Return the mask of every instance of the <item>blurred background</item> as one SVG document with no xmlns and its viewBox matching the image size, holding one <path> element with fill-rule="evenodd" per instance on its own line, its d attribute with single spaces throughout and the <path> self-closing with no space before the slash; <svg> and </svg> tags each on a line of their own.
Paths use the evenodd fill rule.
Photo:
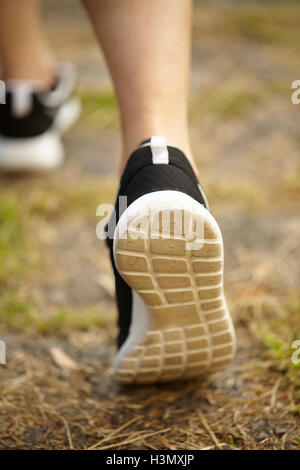
<svg viewBox="0 0 300 470">
<path fill-rule="evenodd" d="M 300 78 L 300 3 L 295 1 L 213 0 L 195 1 L 190 104 L 190 130 L 201 182 L 208 194 L 212 211 L 220 225 L 224 236 L 226 293 L 238 332 L 238 355 L 230 369 L 204 386 L 199 382 L 125 389 L 111 381 L 111 363 L 114 353 L 116 311 L 113 298 L 113 280 L 104 243 L 96 238 L 96 208 L 100 203 L 113 201 L 117 183 L 117 172 L 121 147 L 117 108 L 111 82 L 102 55 L 83 9 L 78 0 L 43 0 L 42 5 L 46 33 L 57 59 L 70 61 L 77 65 L 79 74 L 78 91 L 84 107 L 80 120 L 65 139 L 67 159 L 63 168 L 46 177 L 0 177 L 0 338 L 7 344 L 7 366 L 0 366 L 0 448 L 50 448 L 179 449 L 224 448 L 271 449 L 300 448 L 300 369 L 291 363 L 292 341 L 300 338 L 300 219 L 300 147 L 299 120 L 300 106 L 291 103 L 292 82 Z"/>
</svg>

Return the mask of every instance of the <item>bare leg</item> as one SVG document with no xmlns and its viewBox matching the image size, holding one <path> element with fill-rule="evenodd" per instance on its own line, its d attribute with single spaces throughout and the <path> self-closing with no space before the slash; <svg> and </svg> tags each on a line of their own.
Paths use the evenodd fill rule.
<svg viewBox="0 0 300 470">
<path fill-rule="evenodd" d="M 170 145 L 176 146 L 183 150 L 194 166 L 191 153 L 188 133 L 187 110 L 190 55 L 190 34 L 191 0 L 83 0 L 105 53 L 115 87 L 117 98 L 119 103 L 123 136 L 123 168 L 129 155 L 141 141 L 153 135 L 165 135 Z"/>
<path fill-rule="evenodd" d="M 0 53 L 2 70 L 4 80 L 12 79 L 27 80 L 34 80 L 39 82 L 47 87 L 53 82 L 54 73 L 51 59 L 39 22 L 39 4 L 38 0 L 0 0 Z"/>
</svg>

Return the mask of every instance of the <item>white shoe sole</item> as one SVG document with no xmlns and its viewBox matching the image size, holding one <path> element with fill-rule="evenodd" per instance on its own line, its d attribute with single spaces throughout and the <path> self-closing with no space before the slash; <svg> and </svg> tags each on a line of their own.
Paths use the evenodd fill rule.
<svg viewBox="0 0 300 470">
<path fill-rule="evenodd" d="M 0 171 L 11 172 L 22 172 L 20 171 L 39 172 L 48 171 L 57 168 L 63 163 L 64 157 L 64 149 L 61 139 L 61 135 L 67 131 L 75 122 L 79 117 L 81 108 L 80 101 L 76 98 L 72 98 L 62 106 L 57 115 L 54 123 L 51 129 L 36 137 L 19 139 L 0 137 Z"/>
<path fill-rule="evenodd" d="M 126 383 L 146 383 L 163 382 L 200 376 L 206 376 L 222 370 L 230 363 L 235 353 L 235 336 L 233 324 L 227 306 L 223 289 L 223 244 L 221 232 L 213 216 L 199 203 L 184 193 L 173 191 L 160 191 L 147 194 L 136 200 L 122 215 L 117 225 L 114 240 L 114 259 L 119 273 L 133 290 L 133 308 L 131 325 L 128 337 L 120 349 L 115 362 L 116 380 Z M 192 245 L 189 235 L 195 226 L 202 227 Z M 184 218 L 187 228 L 183 228 L 177 221 Z M 170 229 L 167 236 L 168 221 Z M 138 232 L 141 238 L 136 238 Z"/>
</svg>

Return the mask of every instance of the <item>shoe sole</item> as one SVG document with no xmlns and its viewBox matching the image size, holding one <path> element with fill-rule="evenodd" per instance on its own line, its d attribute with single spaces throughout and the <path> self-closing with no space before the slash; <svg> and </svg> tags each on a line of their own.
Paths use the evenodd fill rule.
<svg viewBox="0 0 300 470">
<path fill-rule="evenodd" d="M 199 203 L 185 194 L 177 191 L 160 191 L 145 195 L 135 201 L 122 215 L 117 225 L 114 240 L 114 259 L 119 273 L 133 290 L 133 308 L 131 325 L 128 337 L 118 353 L 115 364 L 116 380 L 125 383 L 147 383 L 164 382 L 201 376 L 206 376 L 224 370 L 232 360 L 235 352 L 235 333 L 223 291 L 223 244 L 221 232 L 213 216 Z M 194 240 L 190 239 L 192 232 L 198 227 L 197 234 Z"/>
</svg>

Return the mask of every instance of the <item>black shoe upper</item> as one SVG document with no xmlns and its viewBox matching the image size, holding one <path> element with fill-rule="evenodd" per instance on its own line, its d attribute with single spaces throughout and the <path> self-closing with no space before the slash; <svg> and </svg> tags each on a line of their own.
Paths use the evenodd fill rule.
<svg viewBox="0 0 300 470">
<path fill-rule="evenodd" d="M 58 107 L 49 107 L 44 105 L 40 99 L 41 94 L 30 92 L 29 96 L 25 99 L 31 100 L 27 110 L 20 116 L 15 110 L 16 107 L 15 100 L 19 99 L 16 90 L 17 89 L 6 91 L 6 103 L 0 106 L 0 135 L 12 138 L 26 138 L 35 137 L 44 133 L 52 126 L 58 109 Z"/>
<path fill-rule="evenodd" d="M 119 205 L 119 196 L 127 196 L 127 207 L 140 197 L 148 193 L 169 190 L 182 192 L 190 196 L 208 209 L 206 198 L 200 186 L 197 178 L 189 162 L 183 153 L 178 149 L 174 147 L 168 146 L 169 160 L 169 164 L 153 164 L 151 146 L 141 146 L 131 156 L 128 161 L 122 176 L 118 193 L 115 204 L 116 219 L 112 218 L 108 226 L 108 234 L 107 243 L 110 249 L 110 255 L 115 277 L 116 298 L 119 314 L 118 324 L 119 328 L 118 347 L 120 348 L 127 338 L 131 322 L 132 298 L 132 293 L 131 289 L 121 276 L 115 266 L 113 252 L 113 235 L 115 227 L 121 215 Z"/>
<path fill-rule="evenodd" d="M 11 80 L 6 83 L 6 87 L 5 104 L 0 104 L 0 135 L 9 138 L 29 138 L 38 136 L 44 133 L 52 127 L 60 107 L 69 99 L 73 91 L 76 80 L 76 74 L 71 64 L 61 64 L 57 69 L 57 74 L 55 84 L 48 90 L 37 90 L 37 86 L 33 82 L 27 81 Z"/>
</svg>

